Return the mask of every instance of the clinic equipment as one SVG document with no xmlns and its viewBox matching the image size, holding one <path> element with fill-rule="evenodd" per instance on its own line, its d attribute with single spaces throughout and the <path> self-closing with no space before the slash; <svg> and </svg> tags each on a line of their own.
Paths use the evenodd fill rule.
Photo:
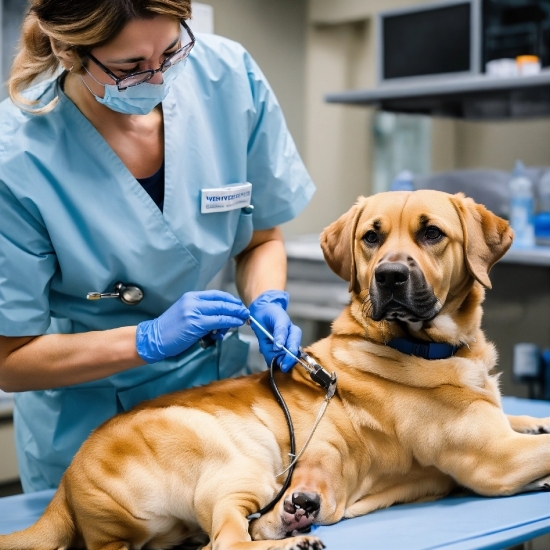
<svg viewBox="0 0 550 550">
<path fill-rule="evenodd" d="M 538 184 L 538 204 L 537 213 L 534 218 L 535 236 L 536 245 L 550 246 L 550 170 L 547 170 L 541 178 Z"/>
<path fill-rule="evenodd" d="M 511 194 L 510 201 L 510 225 L 514 232 L 515 236 L 512 247 L 533 247 L 535 244 L 534 221 L 534 202 L 533 185 L 531 181 L 525 174 L 525 169 L 522 161 L 517 161 L 509 185 Z"/>
<path fill-rule="evenodd" d="M 87 299 L 93 301 L 108 298 L 117 298 L 127 305 L 137 305 L 143 300 L 144 294 L 140 288 L 131 284 L 125 284 L 121 282 L 117 282 L 114 287 L 114 292 L 108 293 L 91 292 L 87 294 Z"/>
</svg>

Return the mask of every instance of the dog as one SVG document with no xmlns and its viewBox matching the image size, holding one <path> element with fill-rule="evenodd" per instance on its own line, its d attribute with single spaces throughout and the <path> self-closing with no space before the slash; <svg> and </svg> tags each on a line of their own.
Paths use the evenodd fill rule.
<svg viewBox="0 0 550 550">
<path fill-rule="evenodd" d="M 281 488 L 289 458 L 289 433 L 283 414 L 272 393 L 267 372 L 173 393 L 142 404 L 107 421 L 90 435 L 75 456 L 50 504 L 37 523 L 25 530 L 0 538 L 0 550 L 49 550 L 83 546 L 91 550 L 129 550 L 145 548 L 169 548 L 186 540 L 202 540 L 207 550 L 320 550 L 323 542 L 307 533 L 312 524 L 330 524 L 395 504 L 441 498 L 459 486 L 489 497 L 550 488 L 550 419 L 506 416 L 501 407 L 495 350 L 480 328 L 485 288 L 490 288 L 489 271 L 511 246 L 513 235 L 508 223 L 463 195 L 424 190 L 413 192 L 390 192 L 359 199 L 353 207 L 321 233 L 321 246 L 330 269 L 349 282 L 350 303 L 332 325 L 332 333 L 305 350 L 313 359 L 338 376 L 336 391 L 297 464 L 289 487 L 272 510 L 251 522 L 246 518 L 270 502 Z M 298 450 L 305 444 L 326 394 L 298 364 L 289 374 L 275 372 L 275 379 L 293 418 Z M 418 356 L 419 351 L 434 348 L 437 359 Z M 404 352 L 395 342 L 410 346 Z"/>
</svg>

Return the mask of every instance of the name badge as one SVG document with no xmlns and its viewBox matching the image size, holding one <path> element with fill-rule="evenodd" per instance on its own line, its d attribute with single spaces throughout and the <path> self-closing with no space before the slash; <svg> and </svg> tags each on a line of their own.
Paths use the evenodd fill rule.
<svg viewBox="0 0 550 550">
<path fill-rule="evenodd" d="M 245 183 L 221 188 L 201 189 L 201 213 L 206 214 L 233 210 L 247 207 L 251 205 L 252 183 Z"/>
</svg>

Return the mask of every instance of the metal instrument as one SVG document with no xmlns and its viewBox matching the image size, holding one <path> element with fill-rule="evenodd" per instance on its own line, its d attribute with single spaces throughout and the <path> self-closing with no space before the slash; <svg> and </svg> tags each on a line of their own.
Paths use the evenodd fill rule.
<svg viewBox="0 0 550 550">
<path fill-rule="evenodd" d="M 300 350 L 300 357 L 298 357 L 284 346 L 282 346 L 282 350 L 293 358 L 293 359 L 307 370 L 312 380 L 327 390 L 335 388 L 336 376 L 334 373 L 332 375 L 320 365 L 310 356 L 301 349 Z M 252 323 L 273 342 L 275 341 L 273 336 L 255 319 L 251 315 L 248 320 Z"/>
<path fill-rule="evenodd" d="M 114 287 L 114 292 L 108 293 L 91 292 L 87 294 L 87 299 L 93 301 L 108 298 L 119 298 L 124 304 L 133 306 L 138 304 L 143 300 L 144 294 L 140 288 L 134 285 L 117 282 Z"/>
</svg>

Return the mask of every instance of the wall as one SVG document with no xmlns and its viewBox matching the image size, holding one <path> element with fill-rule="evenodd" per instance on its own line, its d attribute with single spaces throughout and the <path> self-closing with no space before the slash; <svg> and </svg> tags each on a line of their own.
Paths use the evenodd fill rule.
<svg viewBox="0 0 550 550">
<path fill-rule="evenodd" d="M 20 33 L 20 26 L 27 3 L 26 0 L 0 0 L 0 36 L 1 40 L 0 49 L 0 74 L 3 83 L 7 81 L 17 42 L 18 42 Z M 0 87 L 0 100 L 8 96 L 5 87 Z"/>
<path fill-rule="evenodd" d="M 358 196 L 368 194 L 371 188 L 372 156 L 372 144 L 370 132 L 372 108 L 326 104 L 323 97 L 328 93 L 375 86 L 375 33 L 374 16 L 379 10 L 419 3 L 412 0 L 309 0 L 306 63 L 306 85 L 305 160 L 318 190 L 311 203 L 299 218 L 286 225 L 286 235 L 319 232 L 348 209 Z"/>
<path fill-rule="evenodd" d="M 278 0 L 274 2 L 262 0 L 201 0 L 214 7 L 214 27 L 216 34 L 228 37 L 241 43 L 247 48 L 264 72 L 275 92 L 285 115 L 288 125 L 300 152 L 304 154 L 305 142 L 304 128 L 305 124 L 305 81 L 307 9 L 307 0 Z"/>
<path fill-rule="evenodd" d="M 456 122 L 456 168 L 474 168 L 478 167 L 503 169 L 508 171 L 512 169 L 516 159 L 522 159 L 526 165 L 535 166 L 550 166 L 550 119 L 522 120 L 521 121 L 484 123 L 472 122 Z"/>
</svg>

